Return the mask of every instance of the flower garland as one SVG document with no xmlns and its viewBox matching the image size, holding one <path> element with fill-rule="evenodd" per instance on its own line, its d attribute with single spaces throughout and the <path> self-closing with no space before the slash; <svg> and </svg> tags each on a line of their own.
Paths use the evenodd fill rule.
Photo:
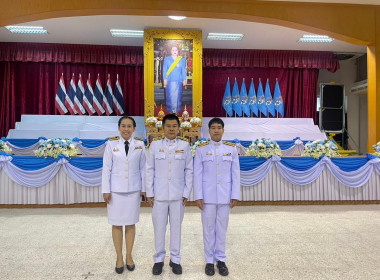
<svg viewBox="0 0 380 280">
<path fill-rule="evenodd" d="M 201 144 L 208 141 L 206 138 L 201 138 L 203 139 L 198 140 L 192 144 L 190 148 L 191 150 L 192 155 L 194 158 L 196 151 L 197 147 Z"/>
<path fill-rule="evenodd" d="M 0 152 L 4 151 L 5 153 L 10 154 L 12 153 L 12 149 L 9 147 L 8 146 L 5 141 L 0 140 Z"/>
<path fill-rule="evenodd" d="M 77 156 L 78 150 L 72 139 L 64 138 L 52 138 L 44 141 L 39 145 L 38 149 L 34 151 L 36 157 L 45 157 L 45 158 L 49 157 L 58 158 L 58 156 L 62 154 L 69 158 Z"/>
<path fill-rule="evenodd" d="M 308 156 L 317 159 L 321 158 L 324 155 L 331 158 L 332 157 L 339 157 L 341 156 L 339 152 L 338 146 L 331 140 L 314 140 L 316 141 L 306 143 L 305 146 L 304 152 L 301 156 Z"/>
<path fill-rule="evenodd" d="M 373 155 L 378 156 L 380 157 L 380 140 L 377 144 L 373 145 L 374 152 Z"/>
<path fill-rule="evenodd" d="M 263 139 L 257 139 L 251 143 L 251 144 L 248 148 L 246 154 L 246 156 L 255 156 L 259 158 L 262 157 L 267 159 L 273 156 L 274 155 L 282 156 L 281 150 L 279 146 L 276 141 L 269 139 L 261 138 Z"/>
</svg>

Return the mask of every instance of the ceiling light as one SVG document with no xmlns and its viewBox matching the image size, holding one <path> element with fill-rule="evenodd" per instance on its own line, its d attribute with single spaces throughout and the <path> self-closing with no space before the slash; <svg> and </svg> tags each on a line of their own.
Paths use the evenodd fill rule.
<svg viewBox="0 0 380 280">
<path fill-rule="evenodd" d="M 242 38 L 245 36 L 242 34 L 224 33 L 208 33 L 207 40 L 242 40 Z"/>
<path fill-rule="evenodd" d="M 178 20 L 182 20 L 186 19 L 186 16 L 167 16 L 171 19 L 176 20 L 180 21 Z"/>
<path fill-rule="evenodd" d="M 331 43 L 334 39 L 328 36 L 324 35 L 303 35 L 303 37 L 298 40 L 298 42 L 307 43 Z"/>
<path fill-rule="evenodd" d="M 43 29 L 45 28 L 41 26 L 5 26 L 10 32 L 20 34 L 46 34 L 48 33 L 47 30 Z"/>
<path fill-rule="evenodd" d="M 127 37 L 138 38 L 142 38 L 144 35 L 144 31 L 136 30 L 130 30 L 114 29 L 110 29 L 110 31 L 113 37 Z"/>
</svg>

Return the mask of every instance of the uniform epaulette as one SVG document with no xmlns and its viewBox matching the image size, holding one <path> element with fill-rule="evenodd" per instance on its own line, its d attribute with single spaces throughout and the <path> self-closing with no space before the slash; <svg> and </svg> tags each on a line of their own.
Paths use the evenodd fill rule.
<svg viewBox="0 0 380 280">
<path fill-rule="evenodd" d="M 109 137 L 109 141 L 119 140 L 121 138 L 119 136 L 115 136 L 113 137 Z"/>
<path fill-rule="evenodd" d="M 202 147 L 207 145 L 211 142 L 208 141 L 204 142 L 203 142 L 197 146 L 199 147 L 197 148 Z"/>
<path fill-rule="evenodd" d="M 162 137 L 160 136 L 153 138 L 153 141 L 162 140 Z"/>
<path fill-rule="evenodd" d="M 235 143 L 231 143 L 231 142 L 224 141 L 223 143 L 226 145 L 228 145 L 234 147 L 235 147 Z"/>
<path fill-rule="evenodd" d="M 135 140 L 143 141 L 144 142 L 143 138 L 138 137 L 134 137 Z"/>
<path fill-rule="evenodd" d="M 184 137 L 178 136 L 177 138 L 184 141 L 189 142 L 189 139 Z"/>
</svg>

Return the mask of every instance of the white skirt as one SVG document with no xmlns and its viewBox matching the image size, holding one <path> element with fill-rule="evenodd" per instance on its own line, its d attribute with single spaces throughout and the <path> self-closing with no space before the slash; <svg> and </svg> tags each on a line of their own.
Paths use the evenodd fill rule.
<svg viewBox="0 0 380 280">
<path fill-rule="evenodd" d="M 135 192 L 125 193 L 119 193 L 111 192 L 111 198 L 110 202 L 107 206 L 108 214 L 108 220 L 109 224 L 117 226 L 130 225 L 134 225 L 139 221 L 140 207 L 141 198 L 140 195 L 140 190 Z"/>
</svg>

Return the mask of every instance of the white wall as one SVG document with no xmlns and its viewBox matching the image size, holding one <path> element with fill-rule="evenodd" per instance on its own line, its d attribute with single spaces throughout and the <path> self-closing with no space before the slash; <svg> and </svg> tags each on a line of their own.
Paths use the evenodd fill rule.
<svg viewBox="0 0 380 280">
<path fill-rule="evenodd" d="M 326 70 L 321 70 L 319 76 L 318 83 L 327 83 L 334 82 L 337 84 L 343 84 L 345 88 L 347 117 L 347 131 L 360 148 L 361 153 L 367 153 L 367 136 L 368 132 L 367 123 L 367 94 L 351 94 L 350 90 L 356 79 L 356 71 L 357 73 L 356 61 L 353 59 L 351 60 L 340 61 L 340 68 L 337 72 L 333 73 Z M 350 137 L 348 144 L 349 149 L 357 150 L 357 148 Z M 319 87 L 318 92 L 319 94 Z"/>
</svg>

